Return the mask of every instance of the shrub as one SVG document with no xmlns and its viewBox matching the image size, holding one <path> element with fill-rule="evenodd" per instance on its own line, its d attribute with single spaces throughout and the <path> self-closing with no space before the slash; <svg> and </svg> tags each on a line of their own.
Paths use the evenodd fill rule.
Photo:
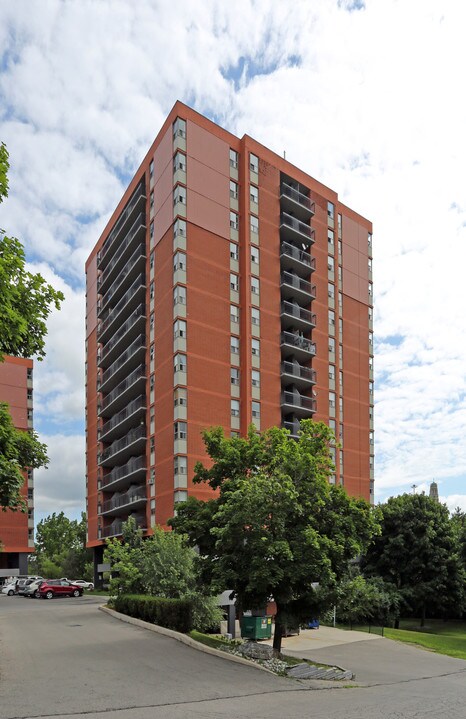
<svg viewBox="0 0 466 719">
<path fill-rule="evenodd" d="M 132 617 L 140 619 L 171 629 L 184 633 L 189 632 L 193 627 L 193 601 L 190 599 L 171 599 L 141 595 L 129 595 L 121 594 L 114 597 L 113 604 L 115 610 Z"/>
<path fill-rule="evenodd" d="M 192 603 L 193 628 L 199 632 L 218 633 L 220 629 L 220 623 L 224 618 L 224 611 L 218 606 L 216 597 L 210 596 L 205 596 L 197 593 L 193 593 L 189 597 Z"/>
</svg>

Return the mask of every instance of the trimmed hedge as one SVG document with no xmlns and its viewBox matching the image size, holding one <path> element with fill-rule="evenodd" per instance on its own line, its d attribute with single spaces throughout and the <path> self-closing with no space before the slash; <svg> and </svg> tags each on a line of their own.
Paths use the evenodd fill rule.
<svg viewBox="0 0 466 719">
<path fill-rule="evenodd" d="M 143 595 L 132 595 L 123 594 L 115 596 L 112 601 L 113 608 L 117 611 L 132 617 L 140 619 L 167 628 L 184 633 L 187 633 L 193 629 L 193 610 L 192 601 L 188 599 L 173 599 Z"/>
</svg>

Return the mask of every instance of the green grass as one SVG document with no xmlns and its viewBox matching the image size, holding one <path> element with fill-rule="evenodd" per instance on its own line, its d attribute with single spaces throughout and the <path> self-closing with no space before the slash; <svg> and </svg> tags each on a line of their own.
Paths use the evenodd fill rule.
<svg viewBox="0 0 466 719">
<path fill-rule="evenodd" d="M 189 636 L 193 639 L 212 648 L 219 649 L 225 648 L 230 649 L 235 648 L 240 642 L 234 640 L 230 641 L 221 637 L 209 635 L 204 634 L 195 630 L 189 631 Z"/>
<path fill-rule="evenodd" d="M 385 628 L 385 637 L 422 647 L 431 651 L 466 660 L 466 622 L 444 622 L 440 620 L 427 620 L 425 627 L 421 628 L 416 620 L 401 620 L 400 625 L 404 628 L 398 629 Z"/>
</svg>

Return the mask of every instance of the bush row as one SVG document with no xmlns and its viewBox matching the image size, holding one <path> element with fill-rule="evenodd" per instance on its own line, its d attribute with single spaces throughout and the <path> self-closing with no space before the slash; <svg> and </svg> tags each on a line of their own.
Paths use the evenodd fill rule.
<svg viewBox="0 0 466 719">
<path fill-rule="evenodd" d="M 124 614 L 183 633 L 187 633 L 193 629 L 193 608 L 191 599 L 173 599 L 142 595 L 121 594 L 112 599 L 112 605 L 115 610 Z"/>
</svg>

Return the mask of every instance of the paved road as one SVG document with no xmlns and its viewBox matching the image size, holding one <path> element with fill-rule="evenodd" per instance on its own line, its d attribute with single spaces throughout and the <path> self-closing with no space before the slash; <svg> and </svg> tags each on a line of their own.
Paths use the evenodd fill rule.
<svg viewBox="0 0 466 719">
<path fill-rule="evenodd" d="M 390 677 L 389 682 L 367 687 L 345 688 L 323 688 L 323 683 L 308 683 L 279 678 L 199 652 L 166 637 L 120 622 L 97 610 L 99 599 L 90 597 L 44 601 L 2 597 L 0 601 L 0 719 L 71 717 L 87 719 L 218 719 L 239 717 L 246 719 L 302 719 L 308 717 L 317 719 L 387 719 L 414 718 L 437 719 L 446 716 L 450 719 L 464 719 L 466 702 L 466 663 L 430 654 L 429 675 L 421 679 L 407 676 L 401 681 Z M 378 646 L 382 657 L 387 641 L 359 642 L 360 648 Z M 401 655 L 414 665 L 412 653 L 425 656 L 424 651 L 411 649 L 405 656 L 401 647 Z"/>
</svg>

